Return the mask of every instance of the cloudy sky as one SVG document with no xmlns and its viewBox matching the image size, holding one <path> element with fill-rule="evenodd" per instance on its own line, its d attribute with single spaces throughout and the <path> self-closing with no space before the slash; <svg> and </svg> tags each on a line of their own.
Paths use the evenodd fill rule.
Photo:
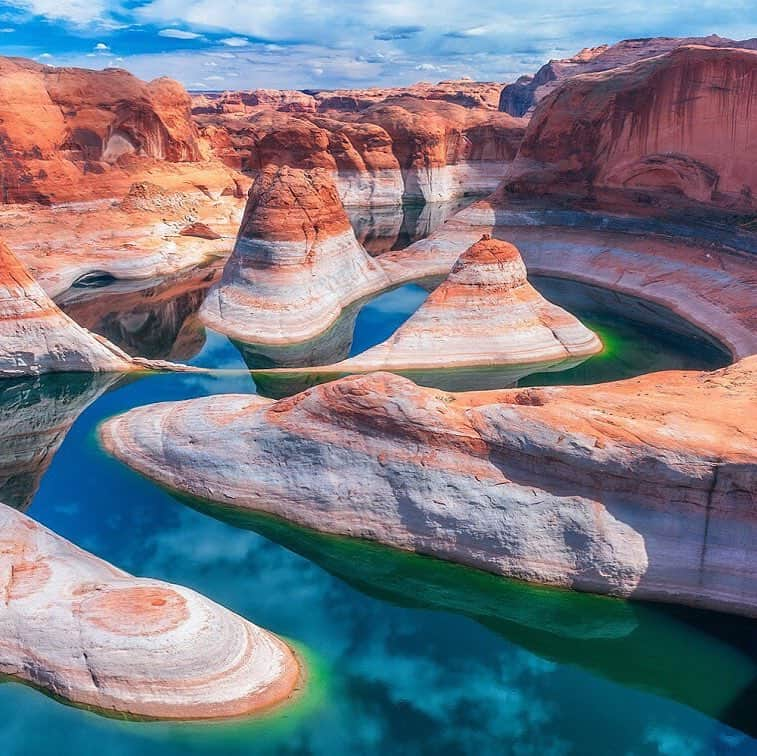
<svg viewBox="0 0 757 756">
<path fill-rule="evenodd" d="M 739 39 L 757 36 L 755 0 L 523 0 L 479 0 L 475 3 L 458 0 L 95 0 L 0 0 L 0 53 L 34 58 L 51 65 L 77 65 L 95 68 L 124 67 L 145 79 L 168 74 L 193 89 L 254 88 L 325 88 L 399 84 L 469 76 L 477 79 L 503 82 L 532 71 L 551 57 L 565 57 L 580 48 L 630 37 L 706 35 L 712 33 Z"/>
</svg>

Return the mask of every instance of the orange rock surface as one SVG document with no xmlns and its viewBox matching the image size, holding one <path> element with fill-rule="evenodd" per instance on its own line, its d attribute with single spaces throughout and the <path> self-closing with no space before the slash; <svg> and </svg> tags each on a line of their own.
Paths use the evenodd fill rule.
<svg viewBox="0 0 757 756">
<path fill-rule="evenodd" d="M 388 280 L 380 267 L 359 245 L 330 176 L 324 171 L 271 166 L 260 174 L 250 190 L 247 206 L 232 256 L 227 262 L 220 282 L 212 288 L 200 311 L 200 316 L 205 324 L 240 341 L 259 344 L 292 344 L 315 338 L 336 321 L 345 306 L 388 285 Z"/>
<path fill-rule="evenodd" d="M 108 180 L 101 178 L 112 171 L 111 167 L 132 156 L 141 156 L 169 162 L 196 161 L 200 159 L 198 134 L 191 117 L 189 96 L 180 85 L 168 79 L 158 79 L 147 84 L 125 71 L 116 69 L 98 71 L 43 66 L 22 58 L 0 58 L 0 135 L 5 151 L 2 191 L 2 202 L 57 202 L 86 197 L 107 196 Z"/>
<path fill-rule="evenodd" d="M 739 47 L 747 49 L 757 49 L 757 39 L 735 41 L 714 35 L 706 37 L 674 38 L 670 37 L 642 38 L 624 40 L 612 45 L 603 45 L 584 49 L 570 58 L 549 61 L 533 76 L 527 75 L 503 87 L 499 101 L 499 109 L 515 116 L 530 115 L 537 104 L 567 78 L 586 73 L 593 73 L 623 66 L 667 53 L 678 47 L 686 45 L 701 45 L 713 47 Z"/>
<path fill-rule="evenodd" d="M 505 166 L 514 158 L 526 123 L 485 106 L 467 107 L 440 99 L 425 99 L 414 89 L 387 97 L 377 96 L 376 101 L 359 108 L 343 107 L 340 100 L 324 102 L 317 113 L 283 112 L 269 108 L 256 108 L 247 114 L 229 113 L 197 115 L 203 135 L 217 156 L 232 167 L 254 173 L 271 164 L 305 168 L 324 168 L 333 171 L 345 205 L 398 204 L 402 199 L 421 198 L 431 201 L 443 201 L 462 194 L 491 191 L 504 174 Z"/>
<path fill-rule="evenodd" d="M 656 213 L 688 207 L 750 213 L 757 211 L 757 133 L 754 115 L 757 110 L 757 50 L 685 46 L 666 54 L 625 67 L 568 79 L 540 104 L 499 194 L 502 202 L 512 195 L 547 195 L 579 199 L 594 205 L 618 203 L 625 207 L 653 207 Z"/>
</svg>

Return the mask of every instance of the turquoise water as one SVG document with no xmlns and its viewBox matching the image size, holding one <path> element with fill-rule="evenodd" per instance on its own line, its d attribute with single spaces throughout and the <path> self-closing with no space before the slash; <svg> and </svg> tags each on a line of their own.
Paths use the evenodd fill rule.
<svg viewBox="0 0 757 756">
<path fill-rule="evenodd" d="M 193 316 L 217 270 L 202 271 L 173 298 L 160 285 L 141 293 L 116 291 L 73 293 L 72 315 L 132 351 L 233 370 L 225 374 L 128 377 L 59 376 L 0 383 L 0 496 L 75 543 L 130 572 L 187 585 L 295 643 L 308 662 L 307 693 L 296 704 L 261 719 L 221 724 L 144 723 L 109 719 L 64 705 L 12 680 L 0 685 L 1 753 L 11 756 L 65 755 L 144 756 L 284 754 L 577 754 L 757 754 L 757 637 L 753 621 L 690 610 L 633 603 L 523 585 L 461 567 L 364 543 L 315 534 L 264 517 L 235 515 L 178 500 L 102 453 L 94 437 L 98 422 L 116 413 L 152 402 L 257 389 L 245 366 L 252 359 L 223 336 L 201 330 Z M 630 302 L 608 304 L 598 290 L 544 279 L 535 283 L 551 298 L 576 313 L 602 336 L 605 352 L 569 371 L 528 376 L 521 384 L 612 380 L 666 368 L 715 368 L 727 362 L 727 356 L 702 338 L 642 321 L 649 313 Z M 345 355 L 359 352 L 386 338 L 425 300 L 427 289 L 412 284 L 378 296 L 353 313 L 327 347 Z M 23 459 L 10 451 L 12 446 L 37 453 Z M 394 229 L 391 247 L 406 231 Z"/>
<path fill-rule="evenodd" d="M 29 413 L 28 436 L 42 442 L 52 396 L 60 410 L 102 392 L 77 418 L 30 499 L 29 515 L 88 550 L 133 573 L 188 585 L 253 621 L 294 641 L 304 651 L 311 673 L 306 695 L 294 706 L 258 721 L 209 725 L 125 722 L 107 719 L 59 703 L 16 682 L 0 685 L 3 754 L 17 755 L 98 753 L 102 756 L 198 754 L 660 754 L 757 753 L 754 622 L 735 618 L 529 587 L 467 569 L 358 542 L 321 536 L 258 517 L 234 518 L 214 510 L 199 511 L 169 495 L 103 454 L 95 440 L 95 427 L 105 417 L 145 403 L 217 393 L 255 391 L 252 379 L 242 371 L 224 376 L 164 375 L 116 380 L 61 376 L 5 385 L 0 406 Z M 604 380 L 655 367 L 714 367 L 725 358 L 709 345 L 599 312 L 581 313 L 588 324 L 599 328 L 610 349 L 585 370 Z M 363 349 L 382 339 L 420 304 L 426 291 L 412 285 L 381 296 L 358 312 L 352 349 Z M 241 369 L 246 363 L 227 339 L 210 332 L 193 363 Z"/>
</svg>

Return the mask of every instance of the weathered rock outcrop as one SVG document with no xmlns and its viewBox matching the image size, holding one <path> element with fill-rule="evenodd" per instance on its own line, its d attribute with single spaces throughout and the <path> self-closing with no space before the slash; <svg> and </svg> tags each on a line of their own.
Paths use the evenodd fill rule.
<svg viewBox="0 0 757 756">
<path fill-rule="evenodd" d="M 72 703 L 101 710 L 151 718 L 202 719 L 246 715 L 284 701 L 292 695 L 300 678 L 299 664 L 288 646 L 276 637 L 189 589 L 155 580 L 135 578 L 85 552 L 16 511 L 0 503 L 0 585 L 3 597 L 0 620 L 0 671 Z"/>
<path fill-rule="evenodd" d="M 687 45 L 698 45 L 714 47 L 738 47 L 748 49 L 757 49 L 757 38 L 738 42 L 715 35 L 705 37 L 675 38 L 660 37 L 623 40 L 613 45 L 602 45 L 592 48 L 586 48 L 570 58 L 550 61 L 540 68 L 535 75 L 522 76 L 515 82 L 504 87 L 499 98 L 499 109 L 518 117 L 530 114 L 538 103 L 566 79 L 577 75 L 609 70 L 667 53 L 676 48 Z"/>
<path fill-rule="evenodd" d="M 228 253 L 242 215 L 249 179 L 212 158 L 191 117 L 189 96 L 181 86 L 167 78 L 145 83 L 123 70 L 95 71 L 44 66 L 21 58 L 0 58 L 0 224 L 7 242 L 50 296 L 57 296 L 81 276 L 107 274 L 117 278 L 142 278 L 171 274 Z M 209 229 L 201 235 L 183 233 L 194 223 L 202 223 Z"/>
<path fill-rule="evenodd" d="M 654 206 L 656 213 L 690 207 L 753 214 L 757 208 L 757 130 L 753 127 L 757 110 L 757 50 L 685 46 L 664 55 L 624 67 L 568 79 L 541 103 L 528 128 L 517 157 L 509 169 L 499 197 L 549 195 L 576 199 L 596 205 Z"/>
<path fill-rule="evenodd" d="M 511 244 L 485 235 L 462 254 L 443 283 L 435 289 L 417 311 L 387 340 L 358 355 L 335 364 L 302 370 L 325 375 L 368 372 L 384 370 L 405 374 L 421 384 L 445 387 L 502 387 L 531 372 L 550 368 L 561 369 L 574 365 L 602 349 L 601 341 L 574 316 L 548 301 L 528 283 L 526 269 L 518 249 Z"/>
<path fill-rule="evenodd" d="M 231 507 L 268 512 L 317 530 L 369 539 L 525 580 L 625 597 L 683 603 L 757 616 L 757 507 L 757 429 L 752 403 L 757 385 L 757 356 L 712 373 L 670 372 L 599 386 L 510 390 L 456 394 L 421 388 L 403 378 L 384 373 L 342 379 L 277 402 L 249 396 L 223 396 L 138 408 L 107 422 L 101 430 L 106 448 L 135 469 L 169 487 Z"/>
<path fill-rule="evenodd" d="M 58 371 L 88 371 L 99 372 L 132 370 L 136 367 L 128 356 L 106 341 L 83 329 L 62 312 L 45 293 L 6 245 L 0 242 L 0 377 L 30 375 Z"/>
<path fill-rule="evenodd" d="M 121 160 L 136 156 L 171 162 L 200 160 L 197 130 L 191 118 L 190 100 L 184 88 L 167 78 L 145 83 L 123 70 L 107 69 L 102 71 L 44 66 L 22 58 L 0 58 L 0 143 L 3 155 L 2 202 L 59 202 L 73 199 L 84 191 L 89 196 L 108 196 L 97 191 L 97 183 Z"/>
<path fill-rule="evenodd" d="M 327 173 L 318 170 L 306 171 L 284 167 L 271 167 L 259 175 L 250 191 L 246 211 L 232 256 L 227 263 L 221 281 L 211 290 L 200 311 L 201 318 L 208 326 L 243 342 L 277 345 L 293 344 L 316 337 L 334 323 L 347 305 L 388 285 L 388 280 L 380 267 L 358 244 L 334 185 Z"/>
<path fill-rule="evenodd" d="M 395 205 L 404 200 L 444 201 L 464 194 L 485 193 L 495 188 L 515 154 L 525 129 L 525 122 L 484 107 L 466 107 L 441 100 L 431 100 L 405 94 L 384 99 L 357 109 L 320 108 L 317 114 L 280 112 L 269 109 L 259 109 L 245 116 L 222 114 L 196 116 L 215 155 L 231 166 L 254 174 L 269 165 L 286 165 L 299 168 L 323 168 L 332 172 L 345 205 Z"/>
<path fill-rule="evenodd" d="M 244 210 L 244 196 L 250 180 L 219 163 L 174 163 L 150 161 L 127 171 L 119 165 L 103 177 L 108 181 L 96 191 L 110 193 L 110 199 L 97 199 L 61 205 L 0 205 L 0 223 L 3 227 L 3 237 L 48 294 L 56 298 L 79 280 L 94 276 L 133 280 L 154 279 L 177 274 L 229 254 Z M 202 223 L 213 232 L 202 235 L 183 233 L 191 223 Z M 88 192 L 87 186 L 79 186 L 75 191 Z"/>
</svg>

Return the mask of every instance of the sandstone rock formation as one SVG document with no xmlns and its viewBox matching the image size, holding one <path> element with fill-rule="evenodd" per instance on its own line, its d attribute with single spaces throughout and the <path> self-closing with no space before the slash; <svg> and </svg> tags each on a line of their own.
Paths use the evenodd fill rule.
<svg viewBox="0 0 757 756">
<path fill-rule="evenodd" d="M 189 589 L 145 578 L 135 578 L 85 552 L 11 508 L 0 504 L 0 585 L 4 599 L 0 614 L 0 671 L 72 703 L 105 711 L 151 718 L 201 719 L 246 715 L 285 701 L 292 695 L 300 679 L 299 665 L 291 650 L 278 638 Z"/>
<path fill-rule="evenodd" d="M 757 356 L 712 373 L 670 372 L 598 386 L 512 390 L 456 394 L 421 388 L 400 377 L 382 373 L 342 379 L 277 402 L 250 396 L 222 396 L 138 408 L 107 422 L 101 430 L 106 448 L 135 469 L 168 487 L 235 508 L 265 511 L 313 529 L 373 540 L 529 581 L 632 598 L 686 603 L 757 617 L 756 558 L 757 427 L 752 409 L 757 382 Z"/>
<path fill-rule="evenodd" d="M 348 304 L 389 285 L 385 274 L 359 245 L 330 178 L 322 171 L 271 167 L 260 174 L 250 191 L 246 211 L 232 256 L 227 263 L 221 281 L 210 292 L 199 313 L 206 325 L 243 342 L 276 345 L 292 344 L 314 338 L 330 327 Z"/>
<path fill-rule="evenodd" d="M 6 240 L 50 296 L 59 295 L 81 276 L 106 273 L 116 278 L 143 278 L 171 274 L 228 253 L 242 214 L 249 180 L 212 157 L 192 120 L 189 96 L 178 83 L 163 78 L 146 84 L 122 70 L 94 71 L 44 66 L 21 58 L 0 58 L 0 223 Z M 181 234 L 194 223 L 203 223 L 209 230 L 200 235 Z"/>
<path fill-rule="evenodd" d="M 607 206 L 614 203 L 638 208 L 653 207 L 656 213 L 682 208 L 715 209 L 748 214 L 757 211 L 757 134 L 753 127 L 757 96 L 757 50 L 685 46 L 666 54 L 624 67 L 568 79 L 541 103 L 502 186 L 501 197 L 547 195 L 570 198 Z"/>
<path fill-rule="evenodd" d="M 516 82 L 506 85 L 502 90 L 498 105 L 500 110 L 517 117 L 530 115 L 537 104 L 567 78 L 586 73 L 593 73 L 623 66 L 667 53 L 680 46 L 693 45 L 716 47 L 738 47 L 748 49 L 757 49 L 757 38 L 738 42 L 715 35 L 704 37 L 676 38 L 647 38 L 623 40 L 611 46 L 605 44 L 592 48 L 586 48 L 570 58 L 549 61 L 533 76 L 528 75 L 520 77 Z"/>
<path fill-rule="evenodd" d="M 325 374 L 359 373 L 386 370 L 405 374 L 422 384 L 446 387 L 502 387 L 531 372 L 550 368 L 563 369 L 602 350 L 600 339 L 571 314 L 544 299 L 527 281 L 525 266 L 517 248 L 506 242 L 485 235 L 462 254 L 443 283 L 435 289 L 421 306 L 390 338 L 360 354 L 336 364 L 303 370 Z"/>
<path fill-rule="evenodd" d="M 49 295 L 57 297 L 78 281 L 92 275 L 107 275 L 115 279 L 152 280 L 180 273 L 229 254 L 244 210 L 244 195 L 250 180 L 218 163 L 172 163 L 151 161 L 133 166 L 134 171 L 127 173 L 117 166 L 108 176 L 119 173 L 120 177 L 106 188 L 112 194 L 109 199 L 91 199 L 82 203 L 47 206 L 29 204 L 0 206 L 0 221 L 3 227 L 3 237 Z M 189 225 L 197 222 L 205 224 L 213 232 L 202 236 L 181 234 Z"/>
<path fill-rule="evenodd" d="M 203 135 L 216 156 L 232 167 L 254 174 L 269 165 L 286 165 L 298 168 L 323 168 L 331 171 L 345 205 L 397 205 L 403 200 L 444 201 L 463 194 L 486 193 L 495 188 L 515 154 L 525 129 L 525 122 L 486 107 L 466 107 L 442 100 L 431 100 L 404 94 L 378 100 L 364 107 L 343 109 L 338 101 L 319 107 L 318 113 L 293 113 L 259 107 L 248 114 L 226 113 L 196 116 Z"/>
<path fill-rule="evenodd" d="M 22 58 L 0 58 L 0 138 L 4 151 L 1 202 L 57 202 L 66 200 L 84 184 L 93 196 L 97 184 L 112 165 L 129 156 L 140 156 L 173 162 L 200 160 L 197 130 L 191 118 L 189 97 L 180 85 L 168 79 L 159 79 L 147 84 L 125 71 L 116 69 L 98 71 L 44 66 Z"/>
<path fill-rule="evenodd" d="M 109 343 L 82 328 L 64 314 L 50 299 L 5 244 L 0 241 L 0 377 L 31 375 L 56 371 L 126 371 L 136 367 L 128 356 Z"/>
</svg>

